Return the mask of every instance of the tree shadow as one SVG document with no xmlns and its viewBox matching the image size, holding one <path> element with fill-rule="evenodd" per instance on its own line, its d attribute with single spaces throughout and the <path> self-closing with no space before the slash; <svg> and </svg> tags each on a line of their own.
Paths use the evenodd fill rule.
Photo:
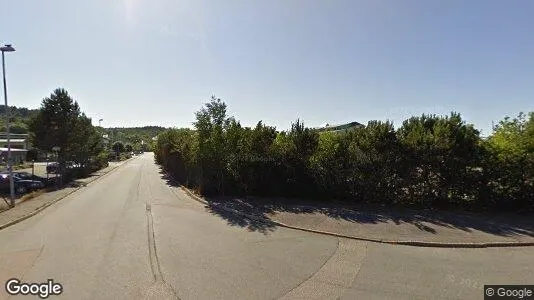
<svg viewBox="0 0 534 300">
<path fill-rule="evenodd" d="M 208 203 L 205 207 L 206 211 L 225 220 L 228 225 L 244 228 L 252 232 L 259 232 L 266 234 L 273 232 L 276 228 L 276 226 L 268 217 L 264 216 L 262 212 L 257 210 L 252 206 L 238 206 L 237 201 L 230 211 L 220 203 L 210 198 L 204 197 L 204 198 Z M 175 187 L 183 187 L 174 178 L 160 168 L 159 172 L 160 176 L 168 186 Z M 252 216 L 252 218 L 244 215 L 245 214 Z"/>
<path fill-rule="evenodd" d="M 421 231 L 437 235 L 443 228 L 456 229 L 465 232 L 479 231 L 489 234 L 508 237 L 519 236 L 534 237 L 534 215 L 504 214 L 470 214 L 459 212 L 428 210 L 413 210 L 402 208 L 393 208 L 381 206 L 344 204 L 340 203 L 329 205 L 301 205 L 305 201 L 297 199 L 236 197 L 219 197 L 206 199 L 211 203 L 251 215 L 267 222 L 271 221 L 273 216 L 278 213 L 288 213 L 300 217 L 307 214 L 345 222 L 363 224 L 373 224 L 388 223 L 392 226 L 399 226 L 405 224 L 409 224 Z M 339 207 L 343 204 L 347 207 Z"/>
<path fill-rule="evenodd" d="M 224 206 L 206 199 L 209 204 L 205 206 L 208 212 L 223 219 L 231 226 L 235 226 L 245 228 L 252 232 L 260 232 L 266 235 L 271 232 L 276 231 L 276 225 L 268 218 L 261 213 L 260 212 L 251 210 L 245 207 L 243 207 L 236 209 L 235 205 L 232 209 L 236 212 L 228 211 L 225 206 Z M 253 218 L 243 215 L 247 214 L 254 217 Z"/>
<path fill-rule="evenodd" d="M 181 185 L 166 172 L 164 171 L 160 168 L 159 172 L 160 176 L 165 182 L 168 185 L 172 187 L 180 187 Z"/>
<path fill-rule="evenodd" d="M 245 228 L 251 231 L 257 231 L 266 234 L 275 230 L 276 226 L 272 221 L 274 216 L 280 213 L 291 214 L 301 218 L 307 215 L 345 222 L 370 225 L 388 223 L 392 226 L 411 225 L 420 231 L 435 235 L 445 228 L 460 230 L 467 233 L 478 231 L 493 235 L 505 237 L 534 237 L 534 215 L 504 214 L 475 214 L 438 210 L 417 210 L 398 207 L 390 207 L 383 205 L 353 204 L 346 202 L 319 202 L 311 200 L 301 199 L 249 197 L 203 197 L 208 203 L 206 207 L 207 211 L 227 221 L 228 225 Z M 161 177 L 169 186 L 180 187 L 181 185 L 175 181 L 165 172 L 160 170 Z"/>
</svg>

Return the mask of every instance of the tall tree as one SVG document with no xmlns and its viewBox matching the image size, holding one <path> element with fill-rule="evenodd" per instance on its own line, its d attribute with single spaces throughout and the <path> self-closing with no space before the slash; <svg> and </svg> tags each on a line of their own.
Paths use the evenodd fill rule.
<svg viewBox="0 0 534 300">
<path fill-rule="evenodd" d="M 40 110 L 37 114 L 31 121 L 29 125 L 31 142 L 34 146 L 42 151 L 50 153 L 53 147 L 60 146 L 59 156 L 62 158 L 70 158 L 73 154 L 73 146 L 78 138 L 76 130 L 78 127 L 78 119 L 81 114 L 79 106 L 64 89 L 58 88 L 47 98 L 43 99 Z"/>
<path fill-rule="evenodd" d="M 202 189 L 206 189 L 208 193 L 212 192 L 223 193 L 224 170 L 228 156 L 225 152 L 225 134 L 231 122 L 226 114 L 227 106 L 221 99 L 212 96 L 210 102 L 205 105 L 201 110 L 195 113 L 196 117 L 195 127 L 198 132 L 199 144 L 199 154 L 201 174 Z"/>
<path fill-rule="evenodd" d="M 65 89 L 58 88 L 48 97 L 43 99 L 40 110 L 34 115 L 29 123 L 30 135 L 30 139 L 35 148 L 47 153 L 51 153 L 54 147 L 59 147 L 58 156 L 61 170 L 64 170 L 66 161 L 73 161 L 87 167 L 90 158 L 99 155 L 103 150 L 102 136 L 92 125 L 91 119 L 81 112 L 79 105 L 72 98 Z"/>
</svg>

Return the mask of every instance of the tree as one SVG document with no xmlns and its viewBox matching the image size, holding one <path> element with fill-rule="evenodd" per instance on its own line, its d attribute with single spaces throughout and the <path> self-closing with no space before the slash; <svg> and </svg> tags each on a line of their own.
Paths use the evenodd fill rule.
<svg viewBox="0 0 534 300">
<path fill-rule="evenodd" d="M 75 127 L 73 130 L 78 133 L 73 140 L 71 146 L 72 156 L 72 160 L 82 165 L 86 165 L 91 157 L 95 156 L 104 151 L 104 146 L 102 136 L 97 128 L 93 126 L 91 119 L 87 117 L 82 113 L 79 117 Z"/>
<path fill-rule="evenodd" d="M 125 151 L 125 147 L 123 143 L 120 141 L 116 141 L 112 146 L 113 151 L 118 154 L 123 152 Z"/>
<path fill-rule="evenodd" d="M 126 144 L 124 147 L 125 152 L 128 152 L 129 153 L 133 151 L 133 146 L 130 144 Z"/>
<path fill-rule="evenodd" d="M 224 187 L 223 187 L 225 168 L 228 156 L 225 153 L 225 134 L 226 130 L 230 124 L 230 118 L 227 118 L 226 112 L 227 106 L 221 99 L 212 96 L 210 102 L 206 104 L 201 110 L 195 113 L 196 119 L 194 125 L 198 133 L 199 145 L 199 155 L 201 175 L 201 188 L 208 193 L 224 193 Z"/>
<path fill-rule="evenodd" d="M 466 124 L 458 113 L 453 112 L 448 116 L 423 115 L 419 117 L 413 117 L 405 121 L 396 133 L 401 146 L 401 159 L 398 169 L 403 182 L 401 196 L 406 201 L 426 205 L 442 205 L 459 204 L 464 205 L 468 201 L 474 200 L 477 183 L 473 180 L 476 175 L 475 168 L 480 167 L 479 154 L 479 145 L 480 141 L 479 132 L 470 124 Z"/>
<path fill-rule="evenodd" d="M 43 99 L 40 110 L 37 114 L 31 121 L 29 125 L 31 133 L 30 138 L 33 145 L 42 151 L 50 153 L 53 147 L 60 146 L 59 157 L 62 159 L 61 164 L 66 160 L 71 158 L 73 154 L 73 145 L 79 137 L 76 131 L 78 119 L 81 113 L 78 104 L 69 95 L 66 90 L 59 88 L 52 93 L 50 97 Z"/>
<path fill-rule="evenodd" d="M 514 118 L 506 117 L 493 128 L 493 133 L 484 144 L 487 155 L 484 166 L 484 174 L 487 180 L 487 187 L 489 190 L 490 205 L 494 205 L 501 210 L 529 209 L 534 211 L 534 113 L 530 113 L 527 121 L 527 116 L 523 112 Z"/>
<path fill-rule="evenodd" d="M 382 204 L 399 204 L 446 208 L 480 208 L 484 206 L 500 209 L 534 209 L 534 113 L 530 113 L 528 120 L 524 114 L 514 119 L 507 118 L 496 126 L 493 134 L 487 141 L 480 138 L 478 130 L 464 121 L 457 112 L 446 116 L 425 115 L 409 118 L 396 130 L 390 121 L 370 121 L 367 126 L 339 131 L 319 131 L 308 128 L 298 119 L 289 130 L 279 132 L 260 121 L 255 127 L 246 127 L 232 117 L 228 117 L 226 104 L 213 96 L 210 102 L 196 113 L 195 129 L 170 129 L 160 132 L 153 143 L 156 161 L 179 181 L 203 194 L 271 196 L 335 199 L 371 202 Z"/>
<path fill-rule="evenodd" d="M 40 108 L 37 113 L 33 116 L 29 123 L 30 135 L 30 140 L 34 147 L 44 152 L 51 153 L 53 147 L 61 147 L 58 156 L 61 170 L 65 170 L 65 163 L 68 161 L 73 161 L 86 166 L 91 158 L 100 154 L 103 150 L 103 145 L 101 136 L 92 124 L 91 119 L 85 116 L 81 111 L 77 102 L 72 99 L 66 90 L 58 88 L 48 97 L 43 100 Z"/>
</svg>

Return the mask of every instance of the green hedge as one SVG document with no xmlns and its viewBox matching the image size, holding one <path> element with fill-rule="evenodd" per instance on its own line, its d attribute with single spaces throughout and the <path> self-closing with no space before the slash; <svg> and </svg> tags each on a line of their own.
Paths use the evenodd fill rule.
<svg viewBox="0 0 534 300">
<path fill-rule="evenodd" d="M 320 132 L 306 127 L 298 120 L 290 130 L 280 132 L 259 122 L 255 128 L 242 127 L 239 122 L 226 116 L 226 105 L 214 97 L 196 116 L 195 130 L 185 129 L 171 129 L 159 134 L 154 147 L 156 161 L 182 183 L 207 195 L 245 195 L 317 198 L 327 201 L 334 199 L 349 201 L 422 207 L 511 210 L 534 210 L 534 114 L 530 114 L 528 120 L 523 113 L 514 119 L 507 118 L 498 124 L 489 138 L 482 139 L 478 130 L 465 122 L 456 112 L 446 116 L 424 115 L 408 119 L 396 130 L 391 122 L 372 121 L 363 127 L 337 132 Z"/>
</svg>

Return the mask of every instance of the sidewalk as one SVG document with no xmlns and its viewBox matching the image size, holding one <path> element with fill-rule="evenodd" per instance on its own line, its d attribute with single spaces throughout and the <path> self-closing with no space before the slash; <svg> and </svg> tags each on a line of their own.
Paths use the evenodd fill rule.
<svg viewBox="0 0 534 300">
<path fill-rule="evenodd" d="M 275 225 L 325 234 L 384 243 L 426 246 L 453 247 L 477 247 L 534 245 L 534 215 L 497 214 L 487 215 L 481 215 L 462 213 L 402 210 L 396 210 L 384 208 L 355 207 L 351 209 L 332 206 L 326 207 L 295 205 L 287 205 L 287 200 L 279 199 L 265 199 L 227 198 L 205 199 L 192 194 L 189 190 L 182 188 L 197 201 L 203 201 L 212 213 L 226 219 L 229 224 L 248 228 L 249 230 L 260 231 L 274 230 Z"/>
<path fill-rule="evenodd" d="M 41 211 L 45 208 L 73 193 L 79 189 L 90 183 L 113 170 L 128 161 L 128 160 L 120 162 L 110 162 L 108 167 L 93 173 L 86 178 L 76 180 L 72 182 L 65 188 L 45 193 L 34 198 L 22 201 L 22 198 L 17 198 L 15 207 L 10 209 L 4 201 L 0 201 L 0 229 L 10 226 L 27 218 L 32 216 Z"/>
</svg>

